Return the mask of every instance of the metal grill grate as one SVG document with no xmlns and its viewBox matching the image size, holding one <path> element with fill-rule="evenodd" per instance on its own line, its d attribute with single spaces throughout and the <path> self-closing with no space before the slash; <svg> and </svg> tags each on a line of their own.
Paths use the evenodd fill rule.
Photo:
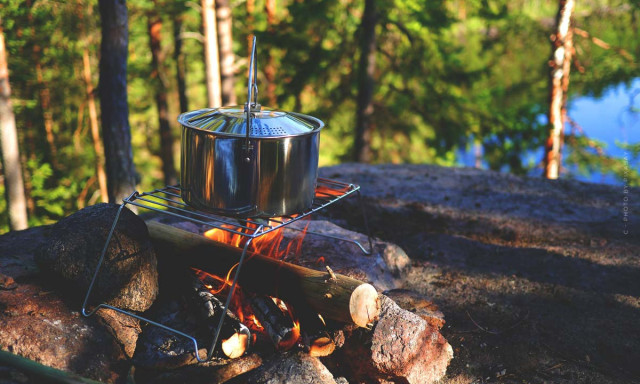
<svg viewBox="0 0 640 384">
<path fill-rule="evenodd" d="M 125 204 L 129 204 L 193 222 L 199 224 L 219 229 L 250 238 L 258 237 L 306 217 L 322 209 L 359 191 L 361 187 L 357 185 L 326 179 L 318 178 L 314 199 L 310 208 L 298 214 L 261 220 L 233 218 L 210 214 L 196 210 L 183 202 L 180 196 L 180 185 L 166 187 L 148 192 L 138 193 L 137 191 L 123 200 Z M 368 252 L 361 247 L 363 251 Z"/>
</svg>

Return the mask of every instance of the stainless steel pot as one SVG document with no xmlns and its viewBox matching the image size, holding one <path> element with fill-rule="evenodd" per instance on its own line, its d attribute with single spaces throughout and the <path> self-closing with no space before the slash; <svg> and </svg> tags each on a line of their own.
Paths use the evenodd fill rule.
<svg viewBox="0 0 640 384">
<path fill-rule="evenodd" d="M 265 109 L 254 113 L 248 142 L 243 131 L 246 126 L 242 107 L 227 107 L 188 112 L 180 116 L 179 121 L 182 125 L 181 174 L 181 192 L 183 201 L 197 209 L 220 214 L 243 217 L 266 217 L 283 216 L 303 211 L 312 205 L 316 184 L 319 152 L 319 133 L 324 124 L 319 120 L 310 116 Z"/>
<path fill-rule="evenodd" d="M 244 217 L 269 217 L 289 215 L 303 211 L 310 207 L 314 197 L 317 175 L 319 151 L 319 133 L 325 123 L 316 118 L 306 115 L 263 108 L 257 102 L 257 87 L 255 83 L 255 44 L 254 40 L 249 82 L 248 102 L 244 107 L 238 106 L 199 110 L 185 113 L 179 116 L 178 120 L 182 126 L 181 171 L 181 196 L 186 203 L 197 209 L 229 216 Z"/>
</svg>

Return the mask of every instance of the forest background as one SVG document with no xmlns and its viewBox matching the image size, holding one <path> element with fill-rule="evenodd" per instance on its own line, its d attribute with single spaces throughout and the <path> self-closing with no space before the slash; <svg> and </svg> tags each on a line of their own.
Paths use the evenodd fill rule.
<svg viewBox="0 0 640 384">
<path fill-rule="evenodd" d="M 427 163 L 448 166 L 461 165 L 461 152 L 476 152 L 476 166 L 518 174 L 542 174 L 541 161 L 525 155 L 541 150 L 550 131 L 546 116 L 549 106 L 549 59 L 558 1 L 539 0 L 456 0 L 450 1 L 376 0 L 375 37 L 370 153 L 368 161 L 378 163 Z M 6 41 L 12 93 L 27 199 L 29 225 L 47 224 L 102 199 L 95 165 L 101 161 L 92 130 L 91 97 L 96 98 L 100 52 L 100 20 L 97 1 L 1 0 L 0 11 Z M 271 107 L 305 113 L 321 118 L 327 125 L 321 135 L 320 166 L 355 160 L 356 114 L 359 83 L 358 60 L 361 54 L 365 1 L 345 0 L 238 0 L 231 2 L 233 64 L 223 67 L 233 74 L 232 92 L 240 105 L 246 98 L 246 72 L 249 35 L 256 34 L 261 104 Z M 174 142 L 175 166 L 178 170 L 180 128 L 176 120 L 180 111 L 200 109 L 208 105 L 200 2 L 178 0 L 129 0 L 128 100 L 134 158 L 140 191 L 162 186 L 168 178 L 162 164 L 157 90 L 166 91 L 166 115 Z M 640 77 L 639 1 L 578 1 L 573 17 L 576 29 L 569 95 L 590 95 L 597 97 L 611 87 Z M 608 155 L 604 143 L 589 137 L 570 121 L 566 127 L 562 178 L 595 172 L 613 175 L 628 185 L 640 185 L 640 143 L 617 143 L 629 156 L 620 159 Z M 0 233 L 8 230 L 6 203 L 0 199 Z M 633 117 L 640 113 L 632 98 L 627 113 Z"/>
</svg>

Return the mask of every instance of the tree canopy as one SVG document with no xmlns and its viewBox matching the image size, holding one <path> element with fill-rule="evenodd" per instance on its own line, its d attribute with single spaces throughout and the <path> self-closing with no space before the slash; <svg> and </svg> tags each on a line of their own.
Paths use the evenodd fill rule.
<svg viewBox="0 0 640 384">
<path fill-rule="evenodd" d="M 548 126 L 544 116 L 548 105 L 549 42 L 558 2 L 546 0 L 454 0 L 443 2 L 408 0 L 376 1 L 376 40 L 371 147 L 373 162 L 403 162 L 460 165 L 460 153 L 475 146 L 483 149 L 479 163 L 486 168 L 519 174 L 540 173 L 539 164 Z M 83 52 L 88 51 L 94 86 L 98 86 L 98 65 L 100 57 L 100 21 L 97 0 L 27 0 L 18 2 L 1 0 L 0 9 L 10 59 L 9 66 L 31 225 L 49 223 L 81 207 L 100 201 L 83 68 Z M 265 12 L 266 0 L 231 1 L 235 91 L 239 104 L 246 98 L 246 70 L 249 33 L 257 34 L 260 100 L 261 104 L 312 115 L 326 121 L 321 140 L 321 166 L 351 160 L 355 135 L 360 43 L 365 0 L 279 0 L 274 11 Z M 167 92 L 168 114 L 177 162 L 180 132 L 176 119 L 181 109 L 176 67 L 183 58 L 186 96 L 190 110 L 207 107 L 201 13 L 198 2 L 179 0 L 127 1 L 129 19 L 128 98 L 134 160 L 142 191 L 164 184 L 159 123 L 155 93 L 159 81 Z M 638 28 L 640 5 L 635 1 L 597 1 L 576 5 L 575 57 L 569 95 L 601 95 L 611 84 L 629 83 L 640 75 L 640 34 Z M 627 175 L 632 184 L 639 185 L 637 143 L 627 143 L 629 159 L 616 159 L 604 154 L 600 144 L 575 129 L 567 132 L 566 168 L 571 172 L 600 172 Z M 149 19 L 161 20 L 161 55 L 154 61 L 149 42 Z M 7 223 L 5 201 L 0 202 L 1 225 Z M 267 103 L 270 78 L 274 104 Z M 274 70 L 271 75 L 264 70 L 270 64 Z M 174 55 L 178 38 L 181 51 Z M 636 104 L 629 112 L 638 113 Z"/>
</svg>

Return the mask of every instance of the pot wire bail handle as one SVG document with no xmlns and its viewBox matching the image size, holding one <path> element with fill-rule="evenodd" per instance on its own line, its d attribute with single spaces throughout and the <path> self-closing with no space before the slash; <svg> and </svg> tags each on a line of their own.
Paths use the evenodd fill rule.
<svg viewBox="0 0 640 384">
<path fill-rule="evenodd" d="M 252 112 L 259 112 L 261 109 L 261 105 L 257 103 L 258 94 L 257 79 L 257 66 L 255 62 L 256 60 L 256 36 L 253 36 L 248 79 L 248 97 L 247 102 L 244 107 L 246 115 L 246 127 L 245 150 L 245 162 L 249 163 L 251 161 L 250 154 L 252 148 L 250 146 L 250 133 Z"/>
</svg>

